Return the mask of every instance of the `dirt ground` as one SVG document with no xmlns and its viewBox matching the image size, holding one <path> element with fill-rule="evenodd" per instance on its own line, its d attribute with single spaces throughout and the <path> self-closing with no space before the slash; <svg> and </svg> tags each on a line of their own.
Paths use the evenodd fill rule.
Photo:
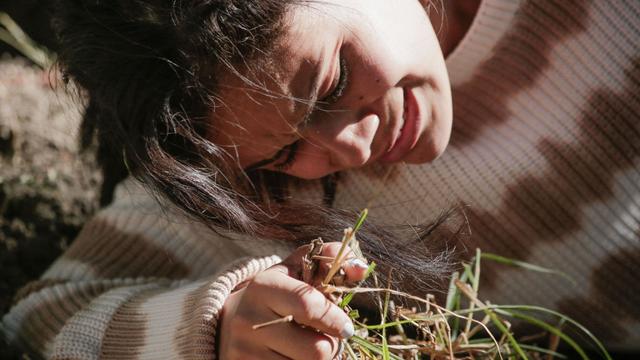
<svg viewBox="0 0 640 360">
<path fill-rule="evenodd" d="M 87 218 L 97 210 L 100 176 L 91 153 L 79 154 L 76 134 L 79 126 L 81 102 L 63 90 L 56 74 L 42 71 L 23 60 L 4 55 L 0 59 L 0 275 L 0 315 L 9 310 L 13 296 L 18 289 L 31 280 L 37 279 L 72 241 Z M 19 357 L 18 353 L 5 347 L 4 341 L 0 341 L 0 359 Z"/>
</svg>

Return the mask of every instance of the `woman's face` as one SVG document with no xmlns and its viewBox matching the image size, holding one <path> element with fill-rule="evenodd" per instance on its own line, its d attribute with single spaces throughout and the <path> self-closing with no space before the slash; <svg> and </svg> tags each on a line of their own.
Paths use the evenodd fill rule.
<svg viewBox="0 0 640 360">
<path fill-rule="evenodd" d="M 443 57 L 433 28 L 419 0 L 326 0 L 321 2 L 295 6 L 288 13 L 285 32 L 279 41 L 268 70 L 257 75 L 245 74 L 245 79 L 230 75 L 221 85 L 218 104 L 212 116 L 211 140 L 237 154 L 241 166 L 247 168 L 270 159 L 274 160 L 264 168 L 281 171 L 300 178 L 313 179 L 338 171 L 374 163 L 422 163 L 434 160 L 445 148 L 450 137 L 452 115 L 450 86 Z M 260 86 L 248 85 L 248 80 Z"/>
</svg>

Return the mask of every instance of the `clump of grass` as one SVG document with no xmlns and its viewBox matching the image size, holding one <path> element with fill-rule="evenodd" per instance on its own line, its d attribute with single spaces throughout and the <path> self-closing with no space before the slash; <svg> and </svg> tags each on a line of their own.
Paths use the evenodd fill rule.
<svg viewBox="0 0 640 360">
<path fill-rule="evenodd" d="M 350 315 L 356 328 L 356 336 L 344 341 L 345 352 L 342 356 L 347 359 L 440 359 L 560 359 L 568 357 L 558 352 L 558 346 L 563 342 L 574 350 L 583 359 L 588 359 L 585 350 L 567 331 L 574 330 L 589 339 L 605 360 L 612 358 L 599 340 L 585 327 L 565 315 L 543 307 L 526 305 L 497 305 L 478 299 L 482 261 L 496 261 L 503 264 L 520 267 L 533 271 L 556 274 L 571 280 L 566 274 L 531 264 L 476 250 L 475 256 L 468 262 L 462 263 L 462 270 L 452 274 L 445 304 L 438 304 L 432 295 L 421 297 L 378 285 L 375 263 L 370 264 L 366 276 L 373 280 L 374 287 L 366 287 L 361 283 L 354 287 L 336 286 L 331 281 L 346 259 L 345 249 L 349 246 L 357 256 L 362 257 L 355 234 L 367 217 L 366 208 L 360 215 L 353 229 L 346 229 L 341 248 L 321 286 L 322 290 Z M 361 319 L 358 311 L 350 306 L 353 296 L 360 293 L 372 293 L 376 295 L 381 321 L 372 325 L 365 319 Z M 511 323 L 514 319 L 525 322 L 541 330 L 539 335 L 521 337 L 514 333 Z M 397 306 L 392 298 L 416 305 L 411 307 Z M 543 319 L 553 318 L 555 323 Z"/>
</svg>

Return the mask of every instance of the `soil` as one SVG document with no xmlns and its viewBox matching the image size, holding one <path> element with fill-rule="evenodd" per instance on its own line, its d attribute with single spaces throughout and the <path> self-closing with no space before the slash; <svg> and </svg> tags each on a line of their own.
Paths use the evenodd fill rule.
<svg viewBox="0 0 640 360">
<path fill-rule="evenodd" d="M 77 138 L 82 106 L 81 101 L 63 88 L 57 73 L 40 70 L 22 59 L 5 56 L 0 59 L 0 275 L 0 314 L 6 313 L 10 308 L 13 296 L 17 290 L 28 282 L 37 279 L 68 246 L 77 234 L 81 226 L 98 208 L 99 185 L 101 181 L 98 169 L 91 151 L 80 153 Z M 19 357 L 19 352 L 5 348 L 4 341 L 0 341 L 0 359 Z"/>
</svg>

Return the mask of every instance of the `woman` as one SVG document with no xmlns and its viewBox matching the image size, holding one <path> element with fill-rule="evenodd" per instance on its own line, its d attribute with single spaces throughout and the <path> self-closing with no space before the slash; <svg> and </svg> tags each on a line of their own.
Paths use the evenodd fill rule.
<svg viewBox="0 0 640 360">
<path fill-rule="evenodd" d="M 118 188 L 115 202 L 89 222 L 76 242 L 26 294 L 3 320 L 10 338 L 51 357 L 97 356 L 210 357 L 217 351 L 220 358 L 332 358 L 337 350 L 335 338 L 351 335 L 348 319 L 312 290 L 301 295 L 296 275 L 301 248 L 278 266 L 279 258 L 266 255 L 290 253 L 289 247 L 255 237 L 307 240 L 316 235 L 332 240 L 349 221 L 338 209 L 375 205 L 372 211 L 392 223 L 421 223 L 453 204 L 468 204 L 472 232 L 482 248 L 560 267 L 589 288 L 539 285 L 540 294 L 522 294 L 498 281 L 491 285 L 492 300 L 533 300 L 585 311 L 591 319 L 604 319 L 589 311 L 611 303 L 619 276 L 635 276 L 629 269 L 637 266 L 638 188 L 638 174 L 637 73 L 637 6 L 629 4 L 483 1 L 467 34 L 456 47 L 470 17 L 463 6 L 447 14 L 451 30 L 441 47 L 454 50 L 447 63 L 454 87 L 454 129 L 451 147 L 434 164 L 417 166 L 390 164 L 430 162 L 441 154 L 450 137 L 451 99 L 442 53 L 429 20 L 418 1 L 363 1 L 285 2 L 275 1 L 227 1 L 161 4 L 145 1 L 112 3 L 69 1 L 58 16 L 64 69 L 89 93 L 85 134 L 99 133 L 104 158 L 123 155 L 130 172 L 221 235 L 176 216 L 161 216 L 173 208 L 162 206 L 131 184 Z M 292 313 L 297 322 L 253 332 L 251 325 Z M 433 262 L 413 271 L 437 276 L 440 263 Z M 284 174 L 323 181 L 288 185 Z M 361 276 L 362 265 L 355 260 L 346 270 L 354 280 Z M 614 295 L 621 311 L 633 302 Z M 380 244 L 372 230 L 362 244 Z M 632 343 L 633 336 L 617 333 L 613 339 Z M 333 201 L 333 210 L 308 204 Z M 600 261 L 612 271 L 592 271 Z M 373 248 L 371 256 L 387 256 Z M 618 265 L 618 251 L 627 265 Z M 614 287 L 603 292 L 601 283 Z"/>
</svg>

